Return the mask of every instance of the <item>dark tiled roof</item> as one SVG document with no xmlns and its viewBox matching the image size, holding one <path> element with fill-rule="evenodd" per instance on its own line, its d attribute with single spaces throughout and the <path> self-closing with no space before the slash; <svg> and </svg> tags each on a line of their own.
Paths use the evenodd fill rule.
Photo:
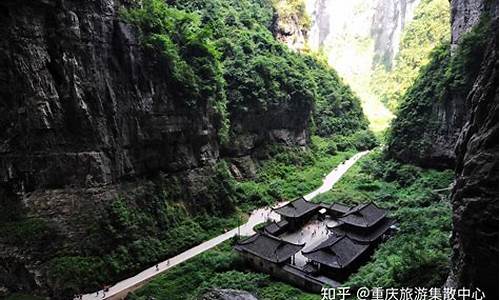
<svg viewBox="0 0 500 300">
<path fill-rule="evenodd" d="M 312 250 L 306 252 L 302 252 L 304 256 L 312 260 L 335 269 L 342 269 L 347 267 L 361 255 L 368 250 L 368 245 L 357 242 L 351 239 L 346 235 L 333 235 Z"/>
<path fill-rule="evenodd" d="M 274 210 L 277 213 L 281 215 L 286 217 L 290 217 L 294 218 L 301 217 L 310 212 L 318 208 L 319 206 L 318 205 L 305 200 L 304 198 L 299 198 L 281 207 Z"/>
<path fill-rule="evenodd" d="M 344 204 L 340 203 L 334 203 L 328 208 L 335 211 L 336 211 L 340 213 L 345 213 L 349 211 L 352 208 Z"/>
<path fill-rule="evenodd" d="M 275 263 L 280 263 L 285 261 L 303 248 L 304 244 L 294 244 L 280 239 L 266 233 L 258 233 L 238 243 L 235 247 L 236 250 L 242 252 L 247 252 L 254 255 Z"/>
<path fill-rule="evenodd" d="M 277 222 L 273 221 L 264 227 L 265 232 L 270 233 L 268 234 L 274 235 L 277 233 L 278 233 L 284 229 L 288 224 L 288 221 L 284 220 Z"/>
<path fill-rule="evenodd" d="M 373 228 L 365 229 L 361 232 L 355 231 L 357 232 L 350 231 L 342 226 L 333 228 L 332 230 L 334 234 L 341 235 L 345 234 L 350 238 L 359 242 L 369 243 L 374 241 L 386 232 L 390 227 L 390 226 L 394 224 L 394 220 L 388 218 L 384 218 L 381 222 L 377 223 Z"/>
<path fill-rule="evenodd" d="M 361 204 L 356 206 L 352 208 L 342 216 L 338 218 L 342 222 L 353 226 L 360 227 L 370 227 L 374 225 L 379 221 L 385 217 L 387 213 L 386 210 L 379 208 L 373 203 L 369 203 L 367 204 Z"/>
<path fill-rule="evenodd" d="M 333 211 L 339 214 L 343 214 L 347 212 L 351 209 L 351 207 L 341 203 L 319 203 L 318 205 L 322 208 L 324 208 L 330 211 Z"/>
</svg>

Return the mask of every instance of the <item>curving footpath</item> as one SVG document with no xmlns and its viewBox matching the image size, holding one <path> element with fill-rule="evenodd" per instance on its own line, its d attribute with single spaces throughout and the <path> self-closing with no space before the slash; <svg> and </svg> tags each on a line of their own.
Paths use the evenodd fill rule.
<svg viewBox="0 0 500 300">
<path fill-rule="evenodd" d="M 86 300 L 108 299 L 113 300 L 125 299 L 126 295 L 144 285 L 156 276 L 181 263 L 201 253 L 206 251 L 231 238 L 239 234 L 245 236 L 249 236 L 255 233 L 253 229 L 255 226 L 268 220 L 279 220 L 279 216 L 269 207 L 265 207 L 253 211 L 246 223 L 225 233 L 207 241 L 158 264 L 158 270 L 155 265 L 134 276 L 117 283 L 113 286 L 104 294 L 102 290 L 89 294 L 83 295 L 81 299 Z M 316 196 L 331 189 L 336 182 L 344 175 L 351 166 L 355 164 L 358 160 L 370 151 L 365 151 L 356 154 L 348 160 L 338 166 L 327 175 L 323 181 L 323 185 L 316 190 L 304 196 L 305 200 L 310 200 Z M 280 207 L 288 202 L 280 202 L 273 207 Z"/>
</svg>

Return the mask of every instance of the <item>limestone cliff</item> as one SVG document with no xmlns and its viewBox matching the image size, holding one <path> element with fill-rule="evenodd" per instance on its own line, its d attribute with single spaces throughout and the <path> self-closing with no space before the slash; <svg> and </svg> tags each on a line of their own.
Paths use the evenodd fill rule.
<svg viewBox="0 0 500 300">
<path fill-rule="evenodd" d="M 390 69 L 398 52 L 401 36 L 405 25 L 412 20 L 414 11 L 421 0 L 394 0 L 388 1 L 384 0 L 370 1 L 348 1 L 350 2 L 331 0 L 308 0 L 308 8 L 313 20 L 309 40 L 311 47 L 315 49 L 331 47 L 336 48 L 341 46 L 343 42 L 355 43 L 357 41 L 343 40 L 352 35 L 361 40 L 373 39 L 373 53 L 372 62 L 367 66 L 383 64 Z M 348 51 L 354 51 L 351 43 Z M 352 61 L 348 63 L 356 63 Z"/>
<path fill-rule="evenodd" d="M 38 237 L 44 244 L 19 241 L 22 246 L 0 243 L 0 289 L 32 291 L 59 296 L 74 291 L 61 289 L 65 284 L 46 277 L 47 262 L 61 251 L 75 255 L 86 255 L 96 249 L 105 253 L 114 242 L 107 235 L 93 236 L 109 216 L 109 205 L 120 195 L 140 195 L 153 200 L 151 193 L 158 185 L 150 180 L 157 177 L 174 179 L 177 193 L 187 209 L 216 211 L 221 216 L 234 208 L 224 192 L 209 200 L 213 193 L 212 178 L 217 175 L 216 166 L 222 155 L 235 156 L 251 165 L 252 156 L 259 148 L 271 143 L 306 146 L 309 134 L 308 129 L 313 101 L 299 106 L 275 104 L 263 112 L 232 115 L 234 139 L 225 145 L 223 155 L 218 135 L 217 114 L 208 99 L 187 99 L 178 94 L 176 84 L 168 75 L 169 64 L 160 53 L 142 45 L 137 28 L 123 22 L 119 14 L 120 7 L 129 5 L 136 1 L 120 0 L 73 1 L 67 0 L 42 0 L 28 1 L 9 0 L 0 2 L 0 156 L 0 223 L 26 217 L 46 220 L 48 224 Z M 126 199 L 131 207 L 146 206 L 149 216 L 156 216 L 154 203 L 137 203 L 132 199 Z M 167 229 L 155 226 L 154 233 L 159 235 Z M 41 229 L 29 222 L 29 231 Z M 122 278 L 130 269 L 116 275 Z M 7 224 L 1 230 L 10 230 Z"/>
<path fill-rule="evenodd" d="M 456 181 L 452 192 L 453 218 L 453 235 L 452 240 L 453 250 L 451 274 L 448 281 L 449 285 L 461 287 L 465 286 L 474 290 L 478 288 L 485 292 L 487 299 L 498 299 L 498 179 L 498 165 L 499 161 L 498 152 L 498 106 L 499 102 L 498 77 L 498 1 L 453 1 L 453 43 L 460 39 L 460 33 L 468 30 L 478 21 L 486 9 L 492 12 L 493 22 L 493 32 L 487 45 L 480 72 L 476 79 L 473 87 L 467 97 L 464 105 L 469 114 L 459 136 L 456 148 Z"/>
<path fill-rule="evenodd" d="M 399 46 L 404 27 L 408 23 L 412 20 L 414 11 L 420 2 L 420 0 L 395 0 L 391 1 L 378 1 L 373 18 L 371 28 L 371 34 L 375 42 L 375 50 L 373 62 L 374 65 L 381 64 L 390 69 L 396 56 L 399 51 Z"/>
<path fill-rule="evenodd" d="M 487 43 L 495 29 L 489 28 L 486 19 L 495 19 L 497 14 L 495 1 L 454 1 L 451 8 L 452 12 L 452 39 L 451 46 L 446 49 L 435 51 L 434 58 L 428 66 L 423 68 L 414 86 L 410 88 L 403 98 L 397 117 L 393 122 L 391 136 L 389 143 L 389 153 L 397 159 L 427 167 L 442 168 L 454 168 L 456 161 L 455 147 L 466 121 L 470 116 L 471 111 L 466 107 L 466 100 L 474 85 L 476 78 L 479 74 Z M 442 55 L 437 53 L 447 51 Z M 440 71 L 436 72 L 439 67 Z"/>
<path fill-rule="evenodd" d="M 473 89 L 467 98 L 465 108 L 471 112 L 460 135 L 457 146 L 457 156 L 456 179 L 452 194 L 453 216 L 453 239 L 452 274 L 448 283 L 460 287 L 465 286 L 474 290 L 478 287 L 485 292 L 488 299 L 498 299 L 498 159 L 498 103 L 498 36 L 494 35 L 488 46 L 481 71 L 476 81 Z"/>
<path fill-rule="evenodd" d="M 464 0 L 455 0 L 451 2 L 452 16 L 452 32 L 451 45 L 437 49 L 431 62 L 424 70 L 414 86 L 408 92 L 393 123 L 391 137 L 388 144 L 389 155 L 402 161 L 434 168 L 455 168 L 455 182 L 451 196 L 453 211 L 453 224 L 451 272 L 446 285 L 458 287 L 467 287 L 474 291 L 478 288 L 485 292 L 487 299 L 498 299 L 498 113 L 498 1 Z"/>
</svg>

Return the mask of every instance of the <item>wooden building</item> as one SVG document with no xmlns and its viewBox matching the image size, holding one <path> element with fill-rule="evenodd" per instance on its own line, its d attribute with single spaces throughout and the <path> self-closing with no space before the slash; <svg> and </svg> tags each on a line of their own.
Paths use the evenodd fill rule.
<svg viewBox="0 0 500 300">
<path fill-rule="evenodd" d="M 319 205 L 326 210 L 326 213 L 331 216 L 336 218 L 341 216 L 348 212 L 351 208 L 350 206 L 340 203 L 336 202 L 331 204 L 320 203 Z"/>
<path fill-rule="evenodd" d="M 378 207 L 373 203 L 366 204 L 361 204 L 352 208 L 339 218 L 340 226 L 336 227 L 332 229 L 333 233 L 337 235 L 346 235 L 357 242 L 376 244 L 381 238 L 390 228 L 394 223 L 394 221 L 387 217 L 387 211 Z"/>
<path fill-rule="evenodd" d="M 326 284 L 332 284 L 329 280 L 323 277 L 317 278 L 305 272 L 299 267 L 295 266 L 294 256 L 303 248 L 304 244 L 295 244 L 282 240 L 265 232 L 255 234 L 247 239 L 237 243 L 234 249 L 240 253 L 254 269 L 266 273 L 283 281 L 288 282 L 305 290 L 316 293 L 320 292 L 322 287 Z"/>
<path fill-rule="evenodd" d="M 358 242 L 350 238 L 346 235 L 335 235 L 335 233 L 316 247 L 306 252 L 304 250 L 302 253 L 305 257 L 309 259 L 316 269 L 316 272 L 332 278 L 336 280 L 341 280 L 345 279 L 355 270 L 359 267 L 364 260 L 368 257 L 369 245 Z"/>
<path fill-rule="evenodd" d="M 254 266 L 267 272 L 272 271 L 272 267 L 277 267 L 286 263 L 293 263 L 294 255 L 302 249 L 305 244 L 294 244 L 281 239 L 265 232 L 258 233 L 242 241 L 238 242 L 234 248 Z"/>
<path fill-rule="evenodd" d="M 281 207 L 273 210 L 280 215 L 281 215 L 282 219 L 287 221 L 290 227 L 290 229 L 294 230 L 298 229 L 303 225 L 313 216 L 314 216 L 321 207 L 317 204 L 309 202 L 303 198 L 299 198 Z"/>
<path fill-rule="evenodd" d="M 288 221 L 284 220 L 282 220 L 278 222 L 273 221 L 269 223 L 264 227 L 264 231 L 269 234 L 274 236 L 278 236 L 283 233 L 287 231 L 289 226 Z"/>
<path fill-rule="evenodd" d="M 387 211 L 378 207 L 373 203 L 361 204 L 351 207 L 340 203 L 328 204 L 317 204 L 309 202 L 303 198 L 299 198 L 273 211 L 281 215 L 281 221 L 268 223 L 262 231 L 238 243 L 235 248 L 254 268 L 309 291 L 319 292 L 324 285 L 337 286 L 364 263 L 369 257 L 375 247 L 382 238 L 390 229 L 395 222 L 387 216 Z M 295 265 L 295 254 L 302 250 L 305 244 L 295 244 L 276 237 L 284 233 L 298 230 L 311 219 L 316 216 L 320 220 L 329 216 L 334 222 L 334 227 L 328 227 L 331 233 L 329 237 L 311 250 L 301 252 L 308 261 L 306 265 Z"/>
</svg>

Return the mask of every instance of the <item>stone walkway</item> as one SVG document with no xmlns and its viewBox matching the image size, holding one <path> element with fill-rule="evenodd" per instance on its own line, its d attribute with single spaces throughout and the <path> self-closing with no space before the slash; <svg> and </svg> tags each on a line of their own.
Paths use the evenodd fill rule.
<svg viewBox="0 0 500 300">
<path fill-rule="evenodd" d="M 253 229 L 255 226 L 268 220 L 279 220 L 279 216 L 269 207 L 254 210 L 246 223 L 225 233 L 203 243 L 158 264 L 158 270 L 155 265 L 134 276 L 117 283 L 113 286 L 104 294 L 102 290 L 89 294 L 83 295 L 82 300 L 89 300 L 105 299 L 114 300 L 125 299 L 127 294 L 143 286 L 153 278 L 171 268 L 195 256 L 210 249 L 227 240 L 237 235 L 239 230 L 241 235 L 245 236 L 249 236 L 255 233 Z M 310 200 L 316 196 L 329 190 L 355 162 L 368 153 L 368 150 L 355 155 L 329 173 L 325 178 L 322 186 L 308 195 L 304 196 L 305 200 Z M 277 203 L 275 207 L 282 206 L 288 202 Z"/>
</svg>

